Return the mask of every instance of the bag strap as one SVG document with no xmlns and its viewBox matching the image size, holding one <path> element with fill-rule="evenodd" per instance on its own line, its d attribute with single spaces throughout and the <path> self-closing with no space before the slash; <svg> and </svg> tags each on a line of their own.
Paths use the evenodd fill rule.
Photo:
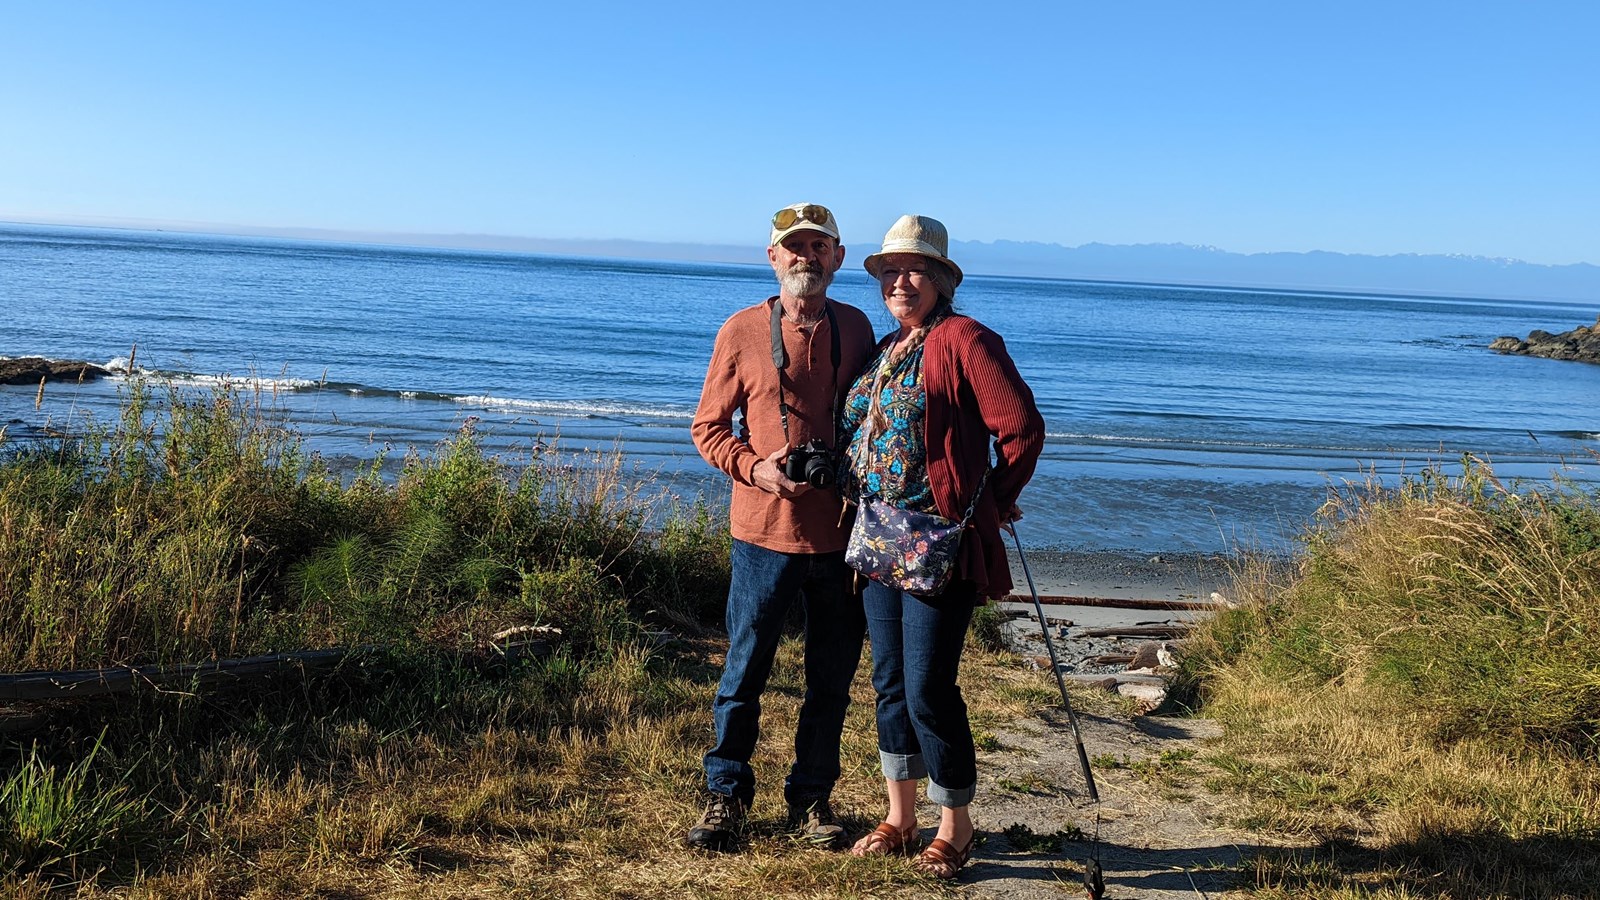
<svg viewBox="0 0 1600 900">
<path fill-rule="evenodd" d="M 979 485 L 974 493 L 973 498 L 960 522 L 961 527 L 965 528 L 972 518 L 975 512 L 976 506 L 986 484 L 988 478 L 993 470 L 993 466 L 987 466 L 980 480 Z"/>
</svg>

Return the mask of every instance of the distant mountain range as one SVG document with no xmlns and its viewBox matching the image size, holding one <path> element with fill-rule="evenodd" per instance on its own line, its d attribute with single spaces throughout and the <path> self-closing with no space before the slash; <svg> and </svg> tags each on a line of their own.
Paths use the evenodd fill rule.
<svg viewBox="0 0 1600 900">
<path fill-rule="evenodd" d="M 1562 300 L 1600 303 L 1600 267 L 1592 264 L 1543 265 L 1513 259 L 1452 255 L 1401 254 L 1380 256 L 1319 251 L 1242 254 L 1211 247 L 1182 244 L 1087 244 L 1079 246 L 1001 240 L 994 242 L 953 241 L 951 256 L 970 274 L 1178 284 L 1391 293 L 1532 300 Z M 322 238 L 447 247 L 509 250 L 567 255 L 765 264 L 764 248 L 759 245 L 664 243 L 624 240 L 560 240 L 481 235 L 358 235 L 328 232 Z M 854 265 L 879 248 L 871 244 L 847 244 L 849 265 Z M 313 237 L 314 233 L 299 230 L 292 236 Z"/>
<path fill-rule="evenodd" d="M 1398 254 L 1381 256 L 1320 251 L 1241 254 L 1213 247 L 1182 244 L 1087 244 L 1075 247 L 1047 243 L 1000 240 L 993 242 L 955 241 L 950 253 L 968 274 L 1177 284 L 1390 293 L 1531 300 L 1556 300 L 1600 303 L 1600 267 L 1592 264 L 1544 265 L 1514 259 L 1451 255 Z M 139 222 L 115 222 L 120 227 L 265 236 L 299 239 L 466 249 L 487 249 L 580 256 L 765 264 L 764 248 L 758 244 L 742 245 L 605 240 L 544 239 L 478 234 L 398 233 Z M 849 265 L 856 266 L 877 244 L 847 244 Z"/>
<path fill-rule="evenodd" d="M 1115 245 L 1092 243 L 1076 247 L 1030 242 L 997 241 L 993 243 L 957 242 L 951 254 L 968 272 L 1104 280 L 1375 292 L 1495 298 L 1568 300 L 1600 304 L 1600 266 L 1590 264 L 1544 265 L 1514 259 L 1453 255 L 1394 254 L 1381 256 L 1318 251 L 1241 254 L 1210 247 L 1181 244 Z"/>
</svg>

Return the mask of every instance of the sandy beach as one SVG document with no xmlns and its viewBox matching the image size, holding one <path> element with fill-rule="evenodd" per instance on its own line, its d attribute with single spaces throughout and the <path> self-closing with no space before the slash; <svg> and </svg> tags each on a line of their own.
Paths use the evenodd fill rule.
<svg viewBox="0 0 1600 900">
<path fill-rule="evenodd" d="M 1082 677 L 1116 675 L 1123 681 L 1136 653 L 1154 654 L 1158 648 L 1181 655 L 1181 641 L 1189 626 L 1223 607 L 1214 598 L 1233 599 L 1231 558 L 1208 554 L 1133 554 L 1106 552 L 1024 551 L 1064 675 Z M 1002 629 L 1008 643 L 1018 652 L 1047 666 L 1049 658 L 1021 559 L 1013 545 L 1007 549 L 1015 585 L 1013 595 L 997 604 L 1005 619 Z M 1158 693 L 1153 689 L 1117 687 L 1136 694 L 1143 690 L 1153 699 Z M 1134 681 L 1159 681 L 1152 676 L 1133 676 Z M 1132 634 L 1108 633 L 1116 629 L 1132 629 Z"/>
</svg>

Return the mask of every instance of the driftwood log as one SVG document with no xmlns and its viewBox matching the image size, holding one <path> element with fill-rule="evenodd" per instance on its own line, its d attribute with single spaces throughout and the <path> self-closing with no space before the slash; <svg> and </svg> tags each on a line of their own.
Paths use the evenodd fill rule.
<svg viewBox="0 0 1600 900">
<path fill-rule="evenodd" d="M 1175 601 L 1152 599 L 1124 598 L 1110 598 L 1062 595 L 1040 595 L 1039 602 L 1045 605 L 1067 605 L 1091 607 L 1168 611 L 1216 611 L 1219 607 L 1219 603 L 1207 601 Z M 1031 603 L 1033 599 L 1031 595 L 1019 595 L 1013 594 L 1003 598 L 1002 602 Z"/>
<path fill-rule="evenodd" d="M 1129 684 L 1155 685 L 1164 686 L 1168 682 L 1162 676 L 1150 674 L 1119 672 L 1104 674 L 1078 674 L 1068 673 L 1063 675 L 1065 679 L 1076 683 L 1103 686 Z"/>
<path fill-rule="evenodd" d="M 1175 622 L 1166 624 L 1123 625 L 1081 629 L 1078 635 L 1083 637 L 1144 637 L 1173 639 L 1188 633 L 1195 627 L 1192 623 Z"/>
<path fill-rule="evenodd" d="M 1121 654 L 1104 654 L 1096 656 L 1090 658 L 1090 662 L 1096 665 L 1125 665 L 1134 661 L 1134 655 L 1123 653 Z"/>
<path fill-rule="evenodd" d="M 0 675 L 0 702 L 66 700 L 110 694 L 130 693 L 142 689 L 179 692 L 237 684 L 249 680 L 291 674 L 304 677 L 335 670 L 354 655 L 371 656 L 382 648 L 361 647 L 298 651 L 174 666 L 134 666 L 68 671 L 36 671 Z M 454 654 L 463 665 L 480 669 L 550 654 L 550 642 L 541 639 L 504 643 L 488 643 Z"/>
<path fill-rule="evenodd" d="M 178 666 L 136 666 L 64 671 L 38 671 L 0 675 L 0 701 L 19 701 L 79 698 L 118 693 L 128 693 L 141 688 L 188 690 L 194 688 L 236 683 L 242 679 L 275 675 L 286 671 L 306 674 L 331 669 L 342 663 L 350 651 L 346 648 L 265 655 Z"/>
<path fill-rule="evenodd" d="M 1135 673 L 1116 673 L 1112 674 L 1065 674 L 1065 678 L 1074 683 L 1097 687 L 1129 698 L 1136 702 L 1142 714 L 1157 709 L 1165 702 L 1168 690 L 1166 679 L 1160 676 Z"/>
</svg>

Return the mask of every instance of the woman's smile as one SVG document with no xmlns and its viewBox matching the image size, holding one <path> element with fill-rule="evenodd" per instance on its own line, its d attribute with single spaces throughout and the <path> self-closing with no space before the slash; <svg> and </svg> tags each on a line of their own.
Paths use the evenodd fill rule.
<svg viewBox="0 0 1600 900">
<path fill-rule="evenodd" d="M 928 272 L 928 266 L 936 264 L 916 254 L 888 254 L 879 267 L 879 279 L 885 302 L 890 312 L 902 325 L 913 327 L 920 325 L 938 304 L 939 297 L 937 285 Z"/>
</svg>

